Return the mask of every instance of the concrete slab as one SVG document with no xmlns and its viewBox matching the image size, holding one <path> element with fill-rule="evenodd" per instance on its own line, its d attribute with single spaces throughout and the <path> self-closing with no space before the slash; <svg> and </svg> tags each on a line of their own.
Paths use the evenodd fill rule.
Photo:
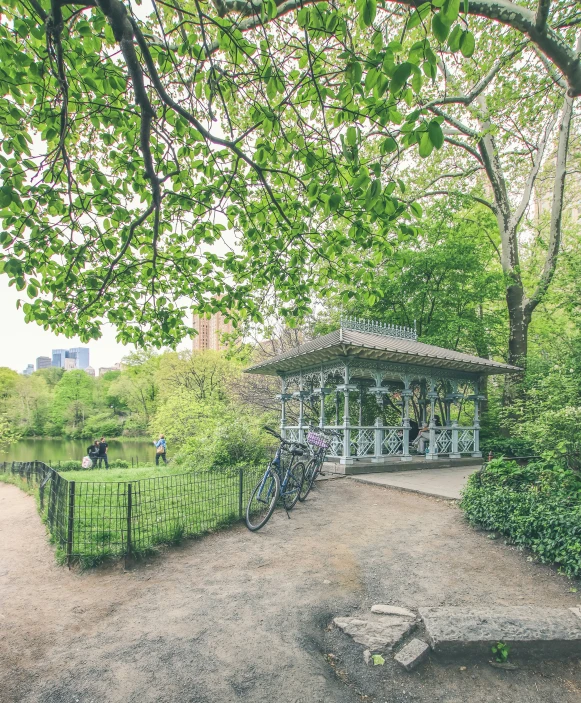
<svg viewBox="0 0 581 703">
<path fill-rule="evenodd" d="M 376 618 L 372 616 L 366 618 L 360 617 L 334 617 L 334 624 L 344 632 L 352 637 L 354 641 L 365 646 L 372 652 L 383 651 L 389 651 L 398 644 L 414 628 L 414 622 L 408 618 L 393 616 L 383 616 Z"/>
<path fill-rule="evenodd" d="M 460 499 L 462 489 L 465 485 L 469 476 L 481 467 L 473 466 L 462 466 L 451 468 L 444 468 L 436 470 L 431 469 L 395 472 L 378 474 L 376 473 L 351 476 L 351 480 L 433 496 L 451 499 Z"/>
<path fill-rule="evenodd" d="M 323 466 L 323 471 L 347 475 L 356 475 L 377 473 L 396 472 L 418 470 L 429 470 L 470 466 L 480 467 L 483 463 L 483 458 L 464 457 L 457 459 L 451 459 L 447 456 L 443 455 L 436 460 L 427 460 L 424 455 L 413 455 L 409 461 L 402 462 L 401 458 L 386 456 L 383 462 L 378 463 L 372 462 L 367 458 L 354 459 L 353 464 L 343 465 L 334 460 L 327 460 Z"/>
<path fill-rule="evenodd" d="M 491 646 L 501 641 L 510 647 L 510 656 L 538 656 L 550 659 L 566 656 L 578 656 L 581 652 L 581 620 L 568 608 L 537 608 L 529 606 L 491 606 L 474 608 L 464 607 L 450 607 L 420 608 L 419 613 L 424 623 L 427 640 L 434 651 L 442 655 L 455 657 L 468 654 L 480 654 L 491 657 Z"/>
</svg>

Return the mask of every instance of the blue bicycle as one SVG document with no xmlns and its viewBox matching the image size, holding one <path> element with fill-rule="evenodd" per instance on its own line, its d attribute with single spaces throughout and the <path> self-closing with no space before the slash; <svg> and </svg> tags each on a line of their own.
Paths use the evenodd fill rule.
<svg viewBox="0 0 581 703">
<path fill-rule="evenodd" d="M 308 448 L 303 444 L 286 440 L 272 429 L 265 426 L 264 430 L 279 440 L 279 447 L 261 479 L 254 489 L 247 505 L 245 521 L 249 530 L 256 531 L 262 528 L 269 520 L 280 498 L 287 513 L 296 505 L 303 485 L 305 468 L 302 462 L 297 461 L 297 457 L 302 456 Z"/>
</svg>

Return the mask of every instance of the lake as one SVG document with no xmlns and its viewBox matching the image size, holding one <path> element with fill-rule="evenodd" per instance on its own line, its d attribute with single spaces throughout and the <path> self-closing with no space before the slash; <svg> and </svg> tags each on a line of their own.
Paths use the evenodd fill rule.
<svg viewBox="0 0 581 703">
<path fill-rule="evenodd" d="M 38 460 L 53 464 L 58 461 L 81 460 L 87 454 L 86 450 L 90 443 L 89 439 L 81 440 L 59 439 L 38 439 L 26 438 L 10 446 L 5 453 L 0 454 L 0 461 L 27 461 Z M 108 442 L 108 452 L 109 460 L 122 459 L 131 462 L 132 458 L 142 463 L 155 461 L 155 449 L 152 441 L 142 440 L 135 440 L 127 441 L 111 439 Z"/>
</svg>

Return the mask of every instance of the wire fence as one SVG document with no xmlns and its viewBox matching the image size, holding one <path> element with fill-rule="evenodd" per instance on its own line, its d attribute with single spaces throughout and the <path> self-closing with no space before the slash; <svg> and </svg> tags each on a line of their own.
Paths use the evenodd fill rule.
<svg viewBox="0 0 581 703">
<path fill-rule="evenodd" d="M 265 469 L 247 468 L 216 472 L 196 472 L 119 482 L 70 481 L 42 461 L 0 463 L 0 472 L 10 475 L 38 494 L 39 509 L 57 549 L 58 559 L 70 564 L 79 562 L 86 566 L 94 565 L 108 558 L 143 556 L 159 545 L 175 543 L 186 537 L 200 535 L 243 519 L 246 506 L 252 491 Z"/>
</svg>

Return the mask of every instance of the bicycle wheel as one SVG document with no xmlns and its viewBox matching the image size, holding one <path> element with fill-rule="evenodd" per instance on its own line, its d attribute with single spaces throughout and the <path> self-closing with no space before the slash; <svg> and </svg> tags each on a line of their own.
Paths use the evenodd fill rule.
<svg viewBox="0 0 581 703">
<path fill-rule="evenodd" d="M 306 499 L 311 490 L 315 480 L 319 472 L 319 462 L 315 459 L 311 459 L 307 465 L 305 472 L 304 479 L 298 498 L 302 502 Z"/>
<path fill-rule="evenodd" d="M 301 461 L 292 466 L 287 475 L 286 486 L 285 484 L 284 491 L 281 490 L 281 494 L 284 506 L 287 511 L 292 509 L 297 503 L 304 480 L 304 476 L 305 466 Z"/>
<path fill-rule="evenodd" d="M 270 518 L 275 508 L 280 492 L 280 481 L 277 473 L 270 466 L 254 489 L 249 500 L 246 511 L 245 520 L 247 528 L 252 531 L 256 531 L 263 527 Z"/>
</svg>

